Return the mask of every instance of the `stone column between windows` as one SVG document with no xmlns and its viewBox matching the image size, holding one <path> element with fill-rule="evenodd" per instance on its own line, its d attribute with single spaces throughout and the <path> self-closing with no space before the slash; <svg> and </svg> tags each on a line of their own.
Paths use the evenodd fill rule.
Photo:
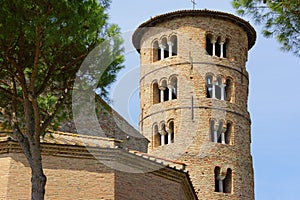
<svg viewBox="0 0 300 200">
<path fill-rule="evenodd" d="M 212 83 L 212 98 L 216 98 L 216 92 L 215 87 L 216 89 L 216 83 Z"/>
<path fill-rule="evenodd" d="M 222 84 L 220 85 L 221 91 L 221 100 L 225 100 L 225 90 L 226 84 Z"/>
<path fill-rule="evenodd" d="M 218 175 L 217 177 L 219 188 L 219 192 L 223 192 L 222 193 L 224 192 L 223 184 L 223 180 L 224 180 L 226 176 L 224 175 Z"/>
<path fill-rule="evenodd" d="M 164 51 L 166 47 L 167 46 L 165 46 L 161 44 L 160 43 L 159 47 L 161 50 L 161 59 L 164 59 Z"/>
<path fill-rule="evenodd" d="M 216 54 L 216 47 L 215 43 L 216 45 L 216 41 L 214 38 L 212 41 L 211 39 L 212 49 L 212 56 L 215 56 Z"/>
<path fill-rule="evenodd" d="M 221 135 L 221 143 L 224 144 L 225 144 L 225 134 L 222 130 Z"/>
<path fill-rule="evenodd" d="M 224 58 L 224 52 L 223 54 L 224 50 L 224 42 L 219 43 L 220 45 L 220 58 Z"/>
<path fill-rule="evenodd" d="M 160 93 L 160 102 L 164 102 L 165 101 L 164 96 L 164 90 L 167 88 L 163 86 L 161 86 L 159 87 Z"/>
<path fill-rule="evenodd" d="M 161 138 L 161 146 L 164 146 L 165 144 L 165 139 L 166 131 L 165 130 L 161 130 L 160 132 Z"/>
<path fill-rule="evenodd" d="M 214 142 L 217 143 L 218 139 L 218 126 L 214 126 Z"/>
<path fill-rule="evenodd" d="M 173 43 L 172 42 L 168 42 L 169 50 L 169 57 L 171 57 L 173 52 L 172 51 Z"/>
<path fill-rule="evenodd" d="M 169 144 L 172 143 L 171 140 L 172 134 L 172 130 L 168 128 L 167 130 L 168 136 L 168 142 Z"/>
</svg>

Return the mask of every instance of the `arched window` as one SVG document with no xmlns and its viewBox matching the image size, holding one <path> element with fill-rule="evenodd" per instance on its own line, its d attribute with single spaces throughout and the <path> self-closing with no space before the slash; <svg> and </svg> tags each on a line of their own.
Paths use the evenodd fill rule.
<svg viewBox="0 0 300 200">
<path fill-rule="evenodd" d="M 226 39 L 224 44 L 223 45 L 223 49 L 222 47 L 223 51 L 223 58 L 227 58 L 227 49 L 229 41 L 230 40 Z"/>
<path fill-rule="evenodd" d="M 170 121 L 172 122 L 169 122 L 168 133 L 168 139 L 169 143 L 167 144 L 174 143 L 174 135 L 175 137 L 174 132 L 174 121 Z"/>
<path fill-rule="evenodd" d="M 211 35 L 207 35 L 206 38 L 206 50 L 209 56 L 210 54 L 212 57 L 213 53 L 213 45 L 211 41 L 212 36 Z"/>
<path fill-rule="evenodd" d="M 162 38 L 160 46 L 161 52 L 161 59 L 163 59 L 169 57 L 169 46 L 167 40 L 167 38 Z"/>
<path fill-rule="evenodd" d="M 225 139 L 225 144 L 231 144 L 230 137 L 231 139 L 232 129 L 232 124 L 233 123 L 229 122 L 226 124 Z"/>
<path fill-rule="evenodd" d="M 155 81 L 152 85 L 152 103 L 155 104 L 159 103 L 159 98 L 160 100 L 159 94 L 160 96 L 159 92 L 160 93 L 158 85 L 157 81 L 156 83 Z"/>
<path fill-rule="evenodd" d="M 220 176 L 221 168 L 219 167 L 215 167 L 214 171 L 215 181 L 215 192 L 221 192 L 221 189 L 223 188 L 223 184 L 222 182 L 220 186 L 220 182 L 219 178 L 220 180 Z"/>
<path fill-rule="evenodd" d="M 155 62 L 159 60 L 161 60 L 161 54 L 159 46 L 158 41 L 155 41 L 153 44 L 152 50 L 153 58 L 153 62 Z"/>
<path fill-rule="evenodd" d="M 225 94 L 225 98 L 227 101 L 231 101 L 232 91 L 232 81 L 229 79 L 226 80 Z"/>
<path fill-rule="evenodd" d="M 207 75 L 209 76 L 206 76 L 206 94 L 207 98 L 212 98 L 213 96 L 213 77 L 211 75 Z"/>
<path fill-rule="evenodd" d="M 157 147 L 161 145 L 161 137 L 159 133 L 158 125 L 157 124 L 153 126 L 153 143 L 154 147 Z"/>
<path fill-rule="evenodd" d="M 215 181 L 215 192 L 227 193 L 231 193 L 232 191 L 232 170 L 229 168 L 227 169 L 226 174 L 221 172 L 221 168 L 219 167 L 215 167 L 214 171 Z"/>
<path fill-rule="evenodd" d="M 170 79 L 169 90 L 169 100 L 176 99 L 177 99 L 177 77 L 173 77 Z"/>
<path fill-rule="evenodd" d="M 232 171 L 229 167 L 227 170 L 226 176 L 224 180 L 224 193 L 232 193 Z"/>
<path fill-rule="evenodd" d="M 172 45 L 172 46 L 171 50 L 172 48 L 171 54 L 172 56 L 176 56 L 177 55 L 178 45 L 177 36 L 173 35 L 170 40 Z"/>
</svg>

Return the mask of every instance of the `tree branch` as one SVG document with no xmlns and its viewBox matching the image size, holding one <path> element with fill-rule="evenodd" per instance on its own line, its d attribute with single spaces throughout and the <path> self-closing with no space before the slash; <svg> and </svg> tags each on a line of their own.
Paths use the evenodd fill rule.
<svg viewBox="0 0 300 200">
<path fill-rule="evenodd" d="M 40 39 L 41 35 L 42 27 L 43 26 L 39 25 L 36 30 L 36 34 L 35 49 L 35 53 L 33 66 L 33 70 L 30 81 L 30 90 L 32 93 L 32 94 L 36 93 L 34 91 L 35 82 L 38 71 L 39 60 L 40 54 L 40 48 L 41 44 L 40 43 Z"/>
</svg>

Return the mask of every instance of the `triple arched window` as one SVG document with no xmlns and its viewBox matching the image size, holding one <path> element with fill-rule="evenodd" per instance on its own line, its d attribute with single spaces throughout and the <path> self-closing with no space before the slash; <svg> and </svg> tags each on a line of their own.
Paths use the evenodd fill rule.
<svg viewBox="0 0 300 200">
<path fill-rule="evenodd" d="M 227 193 L 231 193 L 232 191 L 232 170 L 229 168 L 228 167 L 226 171 L 224 171 L 223 172 L 221 168 L 217 166 L 214 170 L 215 180 L 215 192 Z"/>
<path fill-rule="evenodd" d="M 153 43 L 152 48 L 153 52 L 153 62 L 161 60 L 168 57 L 175 56 L 177 55 L 178 45 L 177 36 L 175 35 L 173 35 L 169 37 L 163 37 L 159 40 L 155 40 Z"/>
<path fill-rule="evenodd" d="M 232 92 L 232 82 L 230 77 L 229 79 L 229 77 L 225 79 L 220 76 L 219 75 L 216 79 L 213 74 L 208 74 L 206 77 L 206 97 L 209 98 L 213 98 L 221 100 L 225 100 L 229 101 L 231 100 Z"/>
<path fill-rule="evenodd" d="M 157 124 L 157 123 L 153 125 L 153 141 L 154 147 L 162 146 L 174 143 L 175 134 L 174 127 L 174 121 L 172 120 L 171 119 L 168 123 L 162 122 L 159 124 Z"/>
<path fill-rule="evenodd" d="M 216 36 L 212 34 L 207 34 L 206 37 L 206 50 L 208 54 L 212 56 L 216 56 L 222 58 L 226 58 L 227 56 L 227 48 L 229 40 L 229 39 L 222 36 Z"/>
<path fill-rule="evenodd" d="M 232 132 L 232 123 L 230 122 L 225 123 L 224 119 L 219 121 L 212 119 L 210 121 L 210 131 L 211 141 L 215 143 L 228 144 L 232 144 L 232 141 L 230 140 Z"/>
<path fill-rule="evenodd" d="M 155 80 L 152 84 L 152 94 L 153 104 L 159 103 L 175 99 L 177 99 L 177 90 L 178 84 L 177 77 L 175 76 L 171 76 L 168 81 L 166 78 L 161 79 L 159 83 L 156 81 Z"/>
</svg>

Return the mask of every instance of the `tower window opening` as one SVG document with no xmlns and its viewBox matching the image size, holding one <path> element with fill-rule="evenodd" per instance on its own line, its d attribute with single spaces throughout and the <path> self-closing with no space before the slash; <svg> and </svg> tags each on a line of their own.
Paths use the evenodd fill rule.
<svg viewBox="0 0 300 200">
<path fill-rule="evenodd" d="M 215 179 L 215 192 L 226 193 L 231 193 L 232 189 L 232 171 L 229 167 L 226 172 L 227 173 L 222 173 L 220 167 L 215 167 L 214 171 Z"/>
<path fill-rule="evenodd" d="M 206 36 L 206 50 L 208 54 L 212 56 L 213 54 L 213 45 L 209 36 Z"/>
<path fill-rule="evenodd" d="M 167 86 L 166 89 L 164 91 L 164 100 L 167 101 L 169 100 L 169 89 Z"/>
<path fill-rule="evenodd" d="M 223 57 L 226 58 L 227 58 L 227 49 L 228 43 L 228 39 L 226 39 L 225 43 L 223 45 Z"/>
<path fill-rule="evenodd" d="M 161 59 L 163 59 L 169 57 L 169 46 L 167 42 L 167 40 L 168 39 L 164 38 L 161 40 L 161 44 L 159 45 L 161 52 L 160 50 L 161 55 Z"/>
<path fill-rule="evenodd" d="M 223 192 L 223 179 L 222 181 L 220 176 L 221 168 L 219 167 L 215 167 L 214 171 L 215 181 L 215 192 Z"/>
<path fill-rule="evenodd" d="M 221 121 L 217 124 L 216 124 L 215 120 L 210 120 L 210 130 L 211 142 L 225 144 L 230 144 L 231 126 L 231 125 L 229 122 L 224 128 L 224 123 L 225 122 Z"/>
<path fill-rule="evenodd" d="M 231 123 L 227 123 L 226 125 L 225 138 L 225 144 L 230 144 L 231 143 L 230 139 L 232 132 L 232 124 Z"/>
<path fill-rule="evenodd" d="M 174 136 L 175 138 L 174 129 L 174 121 L 171 121 L 169 124 L 168 132 L 169 144 L 172 143 L 174 143 Z"/>
<path fill-rule="evenodd" d="M 230 79 L 227 79 L 226 81 L 225 94 L 225 98 L 227 101 L 231 101 L 232 91 L 232 83 Z"/>
<path fill-rule="evenodd" d="M 159 60 L 161 60 L 161 54 L 160 49 L 158 43 L 158 41 L 155 41 L 153 44 L 152 50 L 153 58 L 153 62 L 155 62 Z"/>
<path fill-rule="evenodd" d="M 232 171 L 229 167 L 227 170 L 226 178 L 225 176 L 224 183 L 224 193 L 232 193 Z"/>
<path fill-rule="evenodd" d="M 176 56 L 177 54 L 178 48 L 178 44 L 177 37 L 176 36 L 172 36 L 171 39 L 171 45 L 172 43 L 171 50 L 171 54 L 172 56 Z"/>
<path fill-rule="evenodd" d="M 169 88 L 169 100 L 176 99 L 177 99 L 177 79 L 176 77 L 172 77 L 170 81 Z"/>
<path fill-rule="evenodd" d="M 152 103 L 155 104 L 159 103 L 160 101 L 160 93 L 158 85 L 158 83 L 156 82 L 152 84 Z"/>
<path fill-rule="evenodd" d="M 161 146 L 161 136 L 158 129 L 158 125 L 154 125 L 153 128 L 153 146 L 156 147 Z"/>
</svg>

